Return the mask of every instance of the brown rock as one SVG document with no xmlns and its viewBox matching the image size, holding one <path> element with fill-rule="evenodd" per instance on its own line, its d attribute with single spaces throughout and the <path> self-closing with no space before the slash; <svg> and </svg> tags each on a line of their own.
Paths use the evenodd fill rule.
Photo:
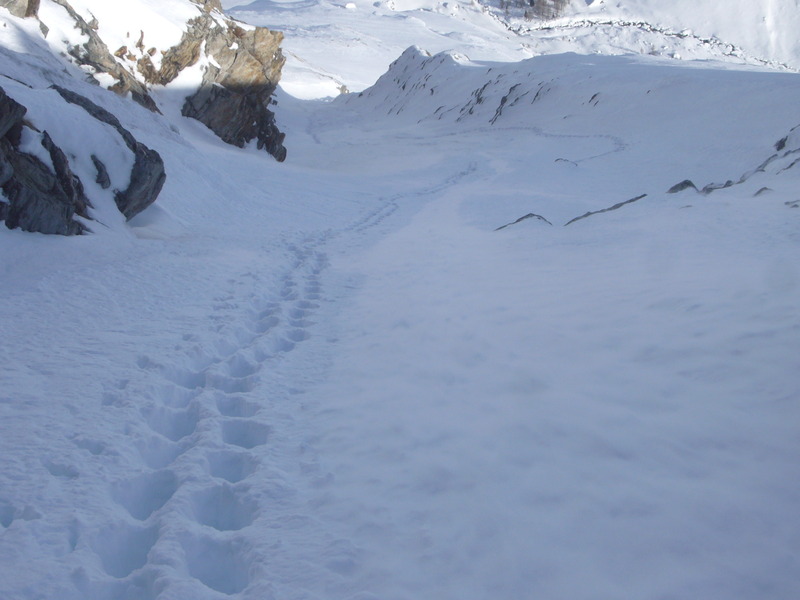
<svg viewBox="0 0 800 600">
<path fill-rule="evenodd" d="M 40 3 L 40 0 L 0 0 L 0 6 L 7 8 L 11 13 L 12 15 L 23 18 L 37 16 Z"/>
</svg>

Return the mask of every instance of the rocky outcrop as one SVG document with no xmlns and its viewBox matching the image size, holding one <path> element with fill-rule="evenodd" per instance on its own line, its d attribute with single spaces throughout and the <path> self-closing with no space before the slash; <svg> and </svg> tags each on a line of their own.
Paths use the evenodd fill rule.
<svg viewBox="0 0 800 600">
<path fill-rule="evenodd" d="M 0 217 L 9 229 L 19 228 L 27 231 L 53 234 L 70 235 L 82 233 L 86 228 L 75 219 L 76 215 L 88 218 L 87 210 L 90 205 L 81 182 L 72 172 L 66 156 L 45 131 L 40 134 L 42 146 L 49 157 L 51 165 L 47 165 L 38 157 L 20 150 L 24 127 L 39 136 L 22 121 L 27 109 L 7 96 L 4 90 L 0 89 L 0 185 L 5 196 L 4 202 L 0 203 Z"/>
<path fill-rule="evenodd" d="M 161 60 L 160 68 L 156 69 L 149 55 L 143 56 L 138 62 L 138 70 L 149 84 L 168 85 L 185 68 L 195 64 L 204 52 L 209 59 L 200 89 L 187 98 L 182 110 L 183 115 L 200 120 L 225 142 L 241 147 L 254 140 L 259 149 L 264 149 L 280 161 L 285 160 L 284 134 L 278 130 L 273 113 L 268 108 L 280 77 L 281 70 L 285 61 L 280 48 L 283 35 L 265 28 L 244 29 L 234 21 L 213 13 L 218 0 L 209 0 L 204 5 L 206 13 L 193 20 L 179 44 L 166 51 Z"/>
<path fill-rule="evenodd" d="M 23 18 L 36 16 L 40 5 L 40 0 L 0 0 L 0 6 L 7 8 L 12 15 Z"/>
<path fill-rule="evenodd" d="M 124 190 L 115 192 L 115 201 L 118 209 L 128 220 L 152 204 L 158 196 L 166 180 L 166 175 L 163 160 L 159 154 L 136 140 L 130 132 L 124 128 L 114 115 L 79 94 L 57 86 L 52 87 L 68 102 L 79 106 L 96 119 L 113 127 L 134 155 L 134 165 L 131 173 L 129 186 Z M 97 182 L 101 184 L 108 176 L 101 159 L 91 156 L 98 171 Z"/>
</svg>

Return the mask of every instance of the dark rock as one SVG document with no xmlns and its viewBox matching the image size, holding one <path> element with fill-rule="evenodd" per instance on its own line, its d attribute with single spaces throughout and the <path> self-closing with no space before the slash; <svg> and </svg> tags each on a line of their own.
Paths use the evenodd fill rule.
<svg viewBox="0 0 800 600">
<path fill-rule="evenodd" d="M 771 188 L 767 187 L 762 187 L 754 194 L 754 198 L 773 191 Z"/>
<path fill-rule="evenodd" d="M 257 94 L 240 93 L 224 88 L 212 86 L 205 86 L 187 101 L 182 112 L 186 116 L 194 118 L 202 122 L 227 143 L 242 147 L 252 140 L 257 140 L 257 148 L 266 150 L 280 162 L 285 160 L 287 152 L 283 144 L 285 134 L 279 131 L 274 120 L 274 114 L 268 110 Z"/>
<path fill-rule="evenodd" d="M 18 151 L 4 138 L 0 142 L 0 153 L 3 162 L 8 162 L 14 174 L 3 184 L 2 188 L 9 202 L 5 209 L 4 220 L 9 229 L 19 228 L 27 231 L 51 234 L 72 235 L 83 233 L 84 227 L 74 219 L 75 214 L 81 214 L 78 209 L 85 211 L 88 202 L 82 192 L 82 188 L 72 185 L 74 177 L 66 165 L 62 165 L 61 171 L 57 176 L 38 158 Z M 69 181 L 67 188 L 61 187 L 64 181 Z M 82 216 L 87 216 L 84 211 Z"/>
<path fill-rule="evenodd" d="M 130 132 L 124 128 L 114 115 L 83 96 L 67 89 L 54 85 L 53 87 L 66 101 L 81 107 L 93 117 L 113 127 L 123 139 L 128 147 L 134 154 L 134 163 L 128 188 L 115 194 L 115 201 L 118 208 L 128 220 L 152 204 L 158 196 L 166 180 L 166 175 L 163 160 L 159 154 L 136 140 Z"/>
<path fill-rule="evenodd" d="M 788 136 L 786 136 L 778 141 L 775 145 L 775 149 L 779 152 L 785 148 L 788 140 Z"/>
<path fill-rule="evenodd" d="M 109 174 L 105 165 L 96 155 L 92 154 L 91 159 L 97 171 L 95 182 L 100 185 L 102 189 L 108 189 L 111 185 Z"/>
<path fill-rule="evenodd" d="M 697 187 L 695 185 L 692 181 L 687 179 L 671 187 L 667 192 L 668 194 L 672 194 L 680 192 L 685 190 L 691 188 L 697 191 Z"/>
<path fill-rule="evenodd" d="M 14 127 L 21 127 L 22 120 L 27 111 L 26 108 L 12 99 L 0 88 L 0 138 L 4 138 Z"/>
</svg>

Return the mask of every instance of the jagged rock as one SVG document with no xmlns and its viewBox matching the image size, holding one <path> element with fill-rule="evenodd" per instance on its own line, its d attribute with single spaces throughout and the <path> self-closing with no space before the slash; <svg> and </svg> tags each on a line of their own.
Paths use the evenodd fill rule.
<svg viewBox="0 0 800 600">
<path fill-rule="evenodd" d="M 85 110 L 93 117 L 113 127 L 123 139 L 128 147 L 134 154 L 134 165 L 131 173 L 129 187 L 125 190 L 116 192 L 115 201 L 118 208 L 128 220 L 152 204 L 158 196 L 166 180 L 166 175 L 163 160 L 159 154 L 136 140 L 132 134 L 122 126 L 118 119 L 112 114 L 83 96 L 55 85 L 53 87 L 66 101 L 79 106 Z"/>
<path fill-rule="evenodd" d="M 7 8 L 12 15 L 23 18 L 36 16 L 40 5 L 40 0 L 0 0 L 0 6 Z"/>
<path fill-rule="evenodd" d="M 42 145 L 48 153 L 52 164 L 52 169 L 36 156 L 20 151 L 19 146 L 24 125 L 22 120 L 26 112 L 26 108 L 10 98 L 0 89 L 0 162 L 0 180 L 7 203 L 0 203 L 0 217 L 9 229 L 19 228 L 26 231 L 66 235 L 81 234 L 85 228 L 73 218 L 77 215 L 88 217 L 87 209 L 90 205 L 80 181 L 71 171 L 67 157 L 45 131 L 42 135 Z"/>
</svg>

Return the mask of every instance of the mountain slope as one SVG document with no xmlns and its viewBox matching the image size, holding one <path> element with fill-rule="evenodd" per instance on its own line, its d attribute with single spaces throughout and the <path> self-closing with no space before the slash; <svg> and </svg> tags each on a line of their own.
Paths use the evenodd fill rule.
<svg viewBox="0 0 800 600">
<path fill-rule="evenodd" d="M 287 64 L 283 88 L 301 98 L 336 96 L 343 90 L 360 91 L 374 82 L 407 46 L 417 45 L 431 53 L 455 51 L 475 60 L 515 61 L 537 55 L 567 52 L 613 54 L 633 53 L 688 60 L 712 60 L 795 69 L 800 68 L 800 49 L 794 31 L 800 27 L 800 8 L 791 0 L 776 0 L 764 3 L 741 0 L 725 3 L 711 1 L 666 3 L 654 0 L 570 2 L 560 18 L 553 20 L 524 20 L 527 3 L 502 2 L 466 3 L 425 0 L 409 2 L 333 2 L 318 0 L 292 2 L 260 0 L 244 4 L 237 0 L 224 0 L 223 5 L 233 15 L 245 21 L 287 31 Z M 336 53 L 325 50 L 335 45 Z"/>
<path fill-rule="evenodd" d="M 551 55 L 508 63 L 500 58 L 526 54 L 488 14 L 416 3 L 364 13 L 363 6 L 259 4 L 259 15 L 297 24 L 287 35 L 289 81 L 273 106 L 290 152 L 281 164 L 254 147 L 227 146 L 201 123 L 180 115 L 186 95 L 201 79 L 199 68 L 152 94 L 163 116 L 97 86 L 75 83 L 74 68 L 46 48 L 33 20 L 29 37 L 4 28 L 2 63 L 5 75 L 24 80 L 56 131 L 58 93 L 45 86 L 53 78 L 72 84 L 163 157 L 168 177 L 157 202 L 128 221 L 107 202 L 114 221 L 71 239 L 0 229 L 0 597 L 24 600 L 195 600 L 539 599 L 794 598 L 800 594 L 797 453 L 800 272 L 797 267 L 800 166 L 798 74 L 727 63 L 678 61 L 644 56 Z M 332 101 L 301 101 L 287 92 L 318 94 L 320 77 L 334 73 L 367 87 Z M 426 43 L 457 43 L 455 53 L 404 52 L 381 78 L 378 63 L 418 33 Z M 76 152 L 100 138 L 64 123 L 65 145 Z M 296 50 L 313 48 L 324 45 L 302 71 Z M 484 61 L 459 51 L 483 39 Z M 127 2 L 145 12 L 155 4 Z"/>
</svg>

